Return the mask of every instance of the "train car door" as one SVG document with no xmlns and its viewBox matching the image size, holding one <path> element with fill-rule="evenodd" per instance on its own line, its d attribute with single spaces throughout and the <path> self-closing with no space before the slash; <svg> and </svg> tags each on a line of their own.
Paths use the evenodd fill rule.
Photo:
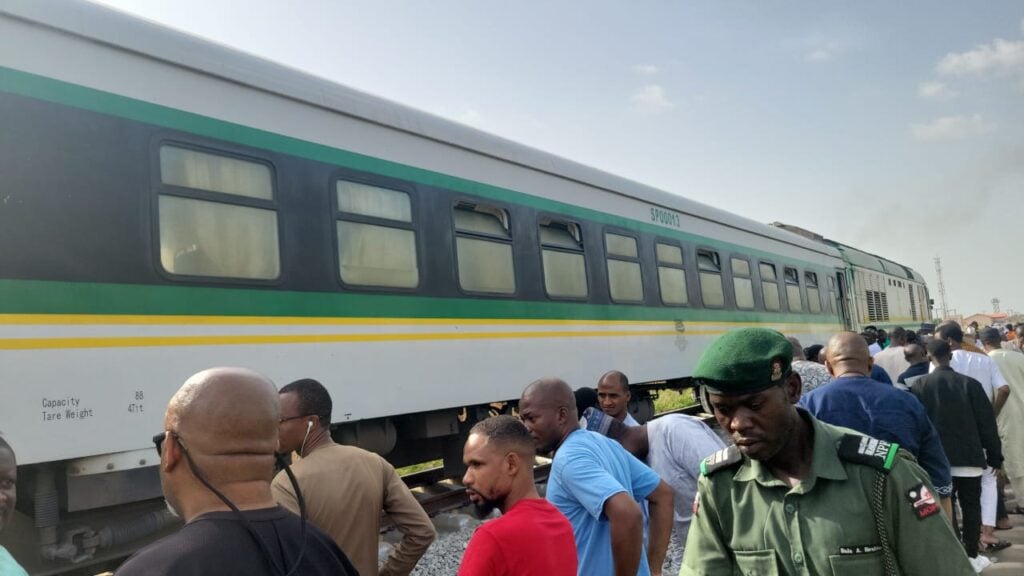
<svg viewBox="0 0 1024 576">
<path fill-rule="evenodd" d="M 845 330 L 853 330 L 849 309 L 847 295 L 847 289 L 845 279 L 845 274 L 843 270 L 837 270 L 835 277 L 838 289 L 838 294 L 836 297 L 837 310 L 839 314 L 841 323 Z"/>
</svg>

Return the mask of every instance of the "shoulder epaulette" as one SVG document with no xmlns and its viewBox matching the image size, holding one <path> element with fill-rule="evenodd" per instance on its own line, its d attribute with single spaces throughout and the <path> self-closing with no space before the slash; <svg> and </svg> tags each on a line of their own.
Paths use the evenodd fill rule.
<svg viewBox="0 0 1024 576">
<path fill-rule="evenodd" d="M 867 465 L 886 472 L 892 469 L 900 449 L 899 444 L 856 434 L 845 434 L 838 444 L 838 454 L 840 458 L 846 461 Z"/>
<path fill-rule="evenodd" d="M 734 466 L 742 461 L 742 455 L 737 447 L 734 445 L 722 449 L 709 456 L 702 461 L 700 465 L 700 470 L 702 475 L 707 476 L 719 470 Z"/>
</svg>

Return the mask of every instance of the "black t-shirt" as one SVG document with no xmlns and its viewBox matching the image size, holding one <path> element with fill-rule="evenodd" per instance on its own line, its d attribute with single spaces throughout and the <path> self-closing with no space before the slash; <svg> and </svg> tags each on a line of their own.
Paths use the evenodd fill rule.
<svg viewBox="0 0 1024 576">
<path fill-rule="evenodd" d="M 117 576 L 199 575 L 204 574 L 223 576 L 283 576 L 270 565 L 261 548 L 232 511 L 206 513 L 195 518 L 179 531 L 138 551 L 115 572 Z M 277 566 L 287 572 L 292 569 L 302 548 L 301 519 L 282 507 L 241 512 L 261 539 Z M 307 523 L 305 552 L 300 567 L 293 573 L 297 576 L 359 576 L 357 572 L 343 552 L 329 537 L 311 523 Z"/>
</svg>

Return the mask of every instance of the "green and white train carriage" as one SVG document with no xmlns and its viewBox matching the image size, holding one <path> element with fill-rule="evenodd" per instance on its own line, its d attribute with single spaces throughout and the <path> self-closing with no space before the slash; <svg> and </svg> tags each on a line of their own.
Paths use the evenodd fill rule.
<svg viewBox="0 0 1024 576">
<path fill-rule="evenodd" d="M 22 511 L 36 518 L 43 554 L 55 562 L 97 553 L 79 533 L 71 548 L 53 545 L 57 523 L 69 519 L 98 533 L 101 523 L 132 522 L 135 503 L 160 496 L 150 436 L 161 430 L 164 406 L 176 388 L 192 373 L 217 364 L 249 366 L 280 383 L 311 376 L 326 384 L 335 400 L 336 436 L 387 453 L 398 464 L 461 454 L 461 435 L 493 402 L 515 398 L 531 379 L 557 374 L 575 386 L 592 385 L 609 368 L 623 370 L 635 383 L 684 382 L 701 351 L 716 336 L 737 326 L 769 326 L 815 343 L 850 324 L 843 311 L 854 305 L 847 284 L 859 281 L 845 250 L 631 182 L 82 1 L 0 0 L 0 429 L 15 448 L 27 479 L 25 489 L 48 496 L 59 493 L 60 513 L 51 508 Z"/>
</svg>

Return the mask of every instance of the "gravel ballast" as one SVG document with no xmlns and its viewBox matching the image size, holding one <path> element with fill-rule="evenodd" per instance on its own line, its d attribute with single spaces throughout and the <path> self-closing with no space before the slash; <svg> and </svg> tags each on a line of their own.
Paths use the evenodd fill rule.
<svg viewBox="0 0 1024 576">
<path fill-rule="evenodd" d="M 412 572 L 412 576 L 456 576 L 465 549 L 474 532 L 481 521 L 462 511 L 437 515 L 433 520 L 438 532 L 438 538 L 430 547 Z M 678 565 L 670 566 L 672 557 L 681 559 L 681 547 L 674 539 L 670 545 L 663 574 L 674 574 L 678 572 Z M 381 560 L 385 559 L 392 545 L 401 535 L 397 533 L 393 532 L 385 535 L 382 539 L 380 547 Z"/>
</svg>

